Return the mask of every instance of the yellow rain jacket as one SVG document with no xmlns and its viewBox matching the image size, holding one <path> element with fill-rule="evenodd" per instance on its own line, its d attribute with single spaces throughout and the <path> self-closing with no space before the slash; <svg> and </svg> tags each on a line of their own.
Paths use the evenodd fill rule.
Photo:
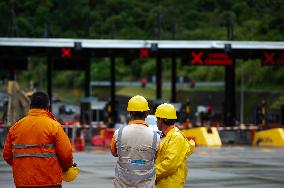
<svg viewBox="0 0 284 188">
<path fill-rule="evenodd" d="M 160 152 L 156 160 L 156 188 L 176 188 L 183 187 L 187 176 L 187 160 L 188 156 L 192 154 L 196 145 L 191 141 L 190 143 L 183 135 L 178 128 L 172 126 L 168 133 L 166 130 L 166 137 L 162 141 L 160 145 Z"/>
</svg>

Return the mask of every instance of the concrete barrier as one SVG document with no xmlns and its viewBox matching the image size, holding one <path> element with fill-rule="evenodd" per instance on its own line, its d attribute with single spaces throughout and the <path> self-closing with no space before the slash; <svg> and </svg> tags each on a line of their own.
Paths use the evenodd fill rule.
<svg viewBox="0 0 284 188">
<path fill-rule="evenodd" d="M 278 147 L 284 147 L 284 129 L 282 128 L 275 128 L 273 129 L 265 130 L 256 132 L 254 136 L 253 143 L 253 145 L 260 146 Z"/>
<path fill-rule="evenodd" d="M 186 137 L 190 139 L 194 138 L 196 145 L 203 146 L 222 146 L 222 144 L 218 131 L 216 127 L 209 128 L 205 127 L 199 127 L 201 128 L 196 128 L 181 130 L 181 131 Z"/>
</svg>

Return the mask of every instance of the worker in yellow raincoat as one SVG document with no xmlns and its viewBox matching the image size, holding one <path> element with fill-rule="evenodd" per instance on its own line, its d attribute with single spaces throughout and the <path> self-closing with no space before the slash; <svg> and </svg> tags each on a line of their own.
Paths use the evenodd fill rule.
<svg viewBox="0 0 284 188">
<path fill-rule="evenodd" d="M 186 165 L 188 156 L 189 156 L 194 152 L 195 144 L 193 140 L 188 141 L 176 126 L 175 128 L 174 124 L 177 118 L 176 114 L 176 110 L 174 106 L 170 104 L 165 103 L 158 106 L 156 110 L 155 115 L 157 118 L 157 125 L 159 129 L 165 136 L 160 145 L 160 151 L 157 157 L 156 162 L 156 188 L 176 188 L 183 187 L 186 179 L 188 170 Z"/>
</svg>

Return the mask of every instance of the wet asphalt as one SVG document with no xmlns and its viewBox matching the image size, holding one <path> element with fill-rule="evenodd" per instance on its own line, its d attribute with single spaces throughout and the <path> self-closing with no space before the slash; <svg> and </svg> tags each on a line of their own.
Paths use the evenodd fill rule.
<svg viewBox="0 0 284 188">
<path fill-rule="evenodd" d="M 185 185 L 185 187 L 200 188 L 212 187 L 217 188 L 229 187 L 262 188 L 280 188 L 284 187 L 284 148 L 267 148 L 235 146 L 227 147 L 210 148 L 204 147 L 197 147 L 195 152 L 188 160 L 189 171 Z M 101 148 L 88 148 L 85 152 L 74 152 L 74 158 L 80 167 L 80 173 L 78 177 L 74 182 L 69 183 L 63 182 L 63 188 L 90 188 L 99 187 L 108 188 L 113 187 L 114 167 L 115 167 L 116 159 L 110 154 L 109 149 Z M 11 168 L 6 164 L 1 155 L 0 160 L 0 188 L 14 188 Z"/>
</svg>

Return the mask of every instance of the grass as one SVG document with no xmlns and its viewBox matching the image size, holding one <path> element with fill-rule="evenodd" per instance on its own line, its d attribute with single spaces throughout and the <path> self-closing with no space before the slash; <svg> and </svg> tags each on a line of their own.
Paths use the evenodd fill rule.
<svg viewBox="0 0 284 188">
<path fill-rule="evenodd" d="M 145 88 L 132 86 L 124 87 L 116 87 L 116 95 L 132 96 L 137 95 L 142 95 L 149 99 L 156 99 L 156 85 L 147 85 Z M 284 104 L 284 97 L 283 86 L 272 84 L 263 84 L 261 85 L 252 87 L 254 88 L 245 87 L 245 92 L 252 91 L 266 92 L 273 93 L 280 93 L 279 97 L 271 100 L 271 108 L 280 108 L 280 106 Z M 70 89 L 53 87 L 54 97 L 59 97 L 62 101 L 67 102 L 78 104 L 80 103 L 80 99 L 84 96 L 84 90 L 81 88 L 76 88 Z M 177 86 L 177 96 L 180 91 L 186 92 L 203 91 L 223 91 L 225 87 L 221 86 L 207 87 L 197 85 L 196 87 L 192 88 L 188 86 Z M 92 95 L 102 100 L 108 100 L 110 96 L 110 87 L 92 87 Z M 163 86 L 162 89 L 162 99 L 171 99 L 171 86 Z M 261 99 L 257 95 L 251 99 L 253 101 L 245 101 L 248 103 L 253 103 Z M 0 84 L 0 91 L 5 92 L 6 88 L 5 84 Z M 237 84 L 236 91 L 241 91 Z M 1 116 L 1 110 L 0 113 Z"/>
<path fill-rule="evenodd" d="M 61 100 L 65 102 L 68 102 L 78 104 L 80 103 L 80 100 L 84 95 L 83 91 L 78 89 L 74 89 L 58 88 L 53 88 L 53 94 L 56 99 L 57 97 Z"/>
<path fill-rule="evenodd" d="M 261 84 L 259 84 L 252 86 L 245 86 L 244 89 L 247 90 L 259 91 L 276 92 L 284 92 L 284 88 L 282 84 L 265 83 Z M 235 88 L 240 90 L 240 86 L 238 84 Z"/>
<path fill-rule="evenodd" d="M 155 95 L 155 88 L 153 87 L 146 87 L 144 88 L 131 86 L 129 87 L 124 87 L 117 90 L 116 94 L 119 95 L 131 96 L 140 95 L 144 96 L 145 98 L 154 99 Z"/>
<path fill-rule="evenodd" d="M 278 99 L 270 106 L 275 109 L 280 109 L 283 104 L 284 106 L 284 94 L 282 94 L 282 95 L 278 97 Z"/>
<path fill-rule="evenodd" d="M 131 86 L 127 87 L 125 87 L 117 89 L 116 94 L 121 95 L 131 96 L 138 95 L 142 95 L 147 98 L 151 99 L 155 99 L 156 97 L 156 87 L 154 86 L 147 86 L 146 88 Z M 223 87 L 197 87 L 193 88 L 182 86 L 178 86 L 177 88 L 177 92 L 181 90 L 184 91 L 214 91 L 223 90 Z M 167 86 L 168 87 L 162 87 L 162 98 L 165 98 L 170 99 L 171 95 L 171 87 Z"/>
</svg>

